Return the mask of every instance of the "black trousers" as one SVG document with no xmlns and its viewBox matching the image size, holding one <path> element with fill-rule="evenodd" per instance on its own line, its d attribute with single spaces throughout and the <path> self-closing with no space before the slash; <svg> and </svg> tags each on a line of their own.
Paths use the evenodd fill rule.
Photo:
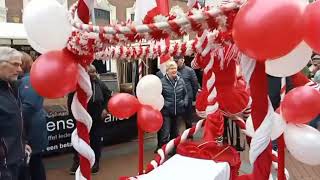
<svg viewBox="0 0 320 180">
<path fill-rule="evenodd" d="M 29 165 L 23 164 L 19 166 L 9 166 L 10 172 L 11 170 L 13 175 L 12 179 L 15 180 L 46 180 L 46 174 L 44 165 L 42 159 L 42 153 L 31 154 Z"/>
<path fill-rule="evenodd" d="M 158 148 L 160 148 L 165 144 L 167 143 L 172 139 L 176 138 L 178 135 L 178 121 L 177 121 L 179 117 L 178 115 L 167 115 L 163 114 L 163 124 L 160 130 L 159 130 L 157 134 L 158 144 Z"/>
<path fill-rule="evenodd" d="M 191 113 L 193 113 L 192 104 L 192 99 L 189 99 L 188 103 L 188 107 L 187 105 L 186 110 L 184 114 L 183 113 L 183 118 L 185 122 L 186 128 L 187 129 L 192 127 L 193 118 L 193 114 Z"/>
<path fill-rule="evenodd" d="M 24 168 L 20 163 L 18 164 L 14 164 L 8 165 L 6 169 L 2 169 L 0 175 L 1 173 L 0 180 L 24 180 L 25 170 L 24 172 Z"/>
<path fill-rule="evenodd" d="M 36 153 L 38 154 L 33 154 L 30 159 L 29 166 L 29 171 L 31 179 L 32 180 L 46 180 L 46 174 L 44 165 L 42 159 L 42 154 L 40 153 Z"/>
<path fill-rule="evenodd" d="M 93 150 L 95 154 L 95 162 L 98 163 L 99 163 L 99 162 L 101 155 L 102 145 L 103 147 L 102 142 L 102 137 L 101 133 L 97 133 L 93 131 L 95 130 L 93 128 L 90 133 L 90 145 Z M 79 164 L 79 157 L 78 153 L 74 150 L 73 153 L 74 151 L 74 156 L 73 158 L 74 162 Z"/>
</svg>

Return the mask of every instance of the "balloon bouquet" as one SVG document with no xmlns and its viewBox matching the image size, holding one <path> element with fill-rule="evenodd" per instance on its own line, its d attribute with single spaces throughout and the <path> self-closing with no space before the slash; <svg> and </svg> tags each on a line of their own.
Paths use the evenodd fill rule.
<svg viewBox="0 0 320 180">
<path fill-rule="evenodd" d="M 165 161 L 162 153 L 166 154 L 174 147 L 185 141 L 187 137 L 196 134 L 203 125 L 210 140 L 216 141 L 223 127 L 222 114 L 236 117 L 239 112 L 227 110 L 232 99 L 226 100 L 221 95 L 234 93 L 233 86 L 234 81 L 228 81 L 235 73 L 233 68 L 235 62 L 239 62 L 243 69 L 244 77 L 250 89 L 252 113 L 245 127 L 243 120 L 238 119 L 247 135 L 252 137 L 249 154 L 250 160 L 253 165 L 253 174 L 232 177 L 242 179 L 269 179 L 270 173 L 270 166 L 272 162 L 270 140 L 278 138 L 283 132 L 286 145 L 291 154 L 299 160 L 310 165 L 320 165 L 320 160 L 317 151 L 320 147 L 319 139 L 320 133 L 316 130 L 304 124 L 319 115 L 320 105 L 320 92 L 308 86 L 298 87 L 289 92 L 284 98 L 280 108 L 280 113 L 275 113 L 271 106 L 268 98 L 266 74 L 281 77 L 291 76 L 301 70 L 307 63 L 308 56 L 312 50 L 320 53 L 320 41 L 316 41 L 320 34 L 319 1 L 308 4 L 302 0 L 250 0 L 246 2 L 236 1 L 227 3 L 218 7 L 193 8 L 188 13 L 176 14 L 170 14 L 168 18 L 157 18 L 162 20 L 149 25 L 117 24 L 103 28 L 89 25 L 89 13 L 94 2 L 81 0 L 70 8 L 69 16 L 64 8 L 58 2 L 49 0 L 34 0 L 29 3 L 24 12 L 23 19 L 29 42 L 33 48 L 42 54 L 36 61 L 31 71 L 31 82 L 37 92 L 44 97 L 53 98 L 61 97 L 72 91 L 76 91 L 72 105 L 73 116 L 77 119 L 77 128 L 72 135 L 72 143 L 74 147 L 80 154 L 80 167 L 76 174 L 76 179 L 90 179 L 90 168 L 94 163 L 94 154 L 89 145 L 89 133 L 92 121 L 86 110 L 87 103 L 92 94 L 90 80 L 85 68 L 92 62 L 94 55 L 102 54 L 105 59 L 114 57 L 135 59 L 144 58 L 152 58 L 169 53 L 173 56 L 195 53 L 194 63 L 205 71 L 203 86 L 203 93 L 199 93 L 196 108 L 206 120 L 199 121 L 195 127 L 187 130 L 179 137 L 163 147 L 153 162 L 148 165 L 147 173 Z M 162 117 L 160 111 L 164 103 L 161 93 L 161 83 L 157 77 L 148 74 L 140 80 L 137 87 L 137 98 L 129 94 L 120 93 L 111 98 L 108 105 L 109 112 L 123 120 L 137 113 L 139 127 L 148 132 L 157 132 L 162 124 Z M 173 46 L 143 47 L 136 47 L 128 46 L 124 43 L 135 42 L 145 39 L 158 40 L 173 35 L 180 36 L 193 31 L 198 34 L 195 40 Z M 283 162 L 279 161 L 279 169 L 284 167 Z M 279 173 L 279 179 L 284 179 L 283 173 Z M 113 50 L 109 51 L 110 45 L 116 46 Z M 227 88 L 223 88 L 226 82 L 230 83 Z M 279 151 L 279 158 L 285 157 Z M 229 70 L 230 78 L 226 75 Z"/>
</svg>

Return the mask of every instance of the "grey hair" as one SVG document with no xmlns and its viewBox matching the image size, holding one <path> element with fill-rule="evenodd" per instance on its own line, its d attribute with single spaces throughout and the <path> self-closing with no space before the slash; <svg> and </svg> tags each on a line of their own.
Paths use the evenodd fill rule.
<svg viewBox="0 0 320 180">
<path fill-rule="evenodd" d="M 166 65 L 166 73 L 171 67 L 175 66 L 173 67 L 177 67 L 177 63 L 175 61 L 171 60 L 167 62 Z"/>
<path fill-rule="evenodd" d="M 0 62 L 3 61 L 8 61 L 14 58 L 18 58 L 21 59 L 22 55 L 22 53 L 21 53 L 15 49 L 14 48 L 6 47 L 0 47 Z"/>
</svg>

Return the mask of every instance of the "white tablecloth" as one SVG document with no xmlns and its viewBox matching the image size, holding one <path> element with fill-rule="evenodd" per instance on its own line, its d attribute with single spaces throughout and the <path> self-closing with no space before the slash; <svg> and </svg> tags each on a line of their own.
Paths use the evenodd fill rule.
<svg viewBox="0 0 320 180">
<path fill-rule="evenodd" d="M 177 154 L 172 157 L 168 160 L 162 165 L 147 174 L 142 175 L 137 177 L 140 180 L 229 180 L 230 176 L 230 169 L 229 164 L 225 162 L 221 163 L 216 163 L 211 160 L 206 160 L 198 159 L 182 156 Z"/>
</svg>

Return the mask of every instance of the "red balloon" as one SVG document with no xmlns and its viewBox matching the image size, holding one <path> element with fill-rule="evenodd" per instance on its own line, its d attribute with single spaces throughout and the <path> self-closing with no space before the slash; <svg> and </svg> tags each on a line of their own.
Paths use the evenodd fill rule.
<svg viewBox="0 0 320 180">
<path fill-rule="evenodd" d="M 47 53 L 43 54 L 36 60 L 32 66 L 30 73 L 31 79 L 31 83 L 33 87 L 41 96 L 49 98 L 58 98 L 62 97 L 70 92 L 75 91 L 77 83 L 79 74 L 78 73 L 78 65 L 76 60 L 74 56 L 71 52 L 63 50 L 56 51 L 51 51 Z"/>
<path fill-rule="evenodd" d="M 320 93 L 315 89 L 311 87 L 307 86 L 302 86 L 296 88 L 292 90 L 285 96 L 280 108 L 282 117 L 287 121 L 293 123 L 306 123 L 310 121 L 320 114 Z"/>
<path fill-rule="evenodd" d="M 303 16 L 304 26 L 304 39 L 309 46 L 315 51 L 319 53 L 320 53 L 320 43 L 319 39 L 320 35 L 320 18 L 319 20 L 320 14 L 320 10 L 319 12 L 320 6 L 320 1 L 315 1 L 307 6 L 305 12 Z"/>
<path fill-rule="evenodd" d="M 126 119 L 128 118 L 137 112 L 140 106 L 140 104 L 136 97 L 130 94 L 126 93 L 118 93 L 111 98 L 108 103 L 108 111 L 113 115 L 118 118 L 122 119 Z"/>
<path fill-rule="evenodd" d="M 268 59 L 275 59 L 285 55 L 295 48 L 302 40 L 302 18 L 304 6 L 301 0 L 249 0 L 239 11 L 234 21 L 233 28 L 233 38 L 236 44 L 242 52 L 251 57 L 261 61 Z"/>
<path fill-rule="evenodd" d="M 158 131 L 159 131 L 162 126 L 163 122 L 163 118 L 161 113 L 157 110 L 152 107 L 153 106 L 146 105 L 142 105 L 138 112 L 137 121 L 139 127 L 146 132 L 154 133 Z"/>
</svg>

